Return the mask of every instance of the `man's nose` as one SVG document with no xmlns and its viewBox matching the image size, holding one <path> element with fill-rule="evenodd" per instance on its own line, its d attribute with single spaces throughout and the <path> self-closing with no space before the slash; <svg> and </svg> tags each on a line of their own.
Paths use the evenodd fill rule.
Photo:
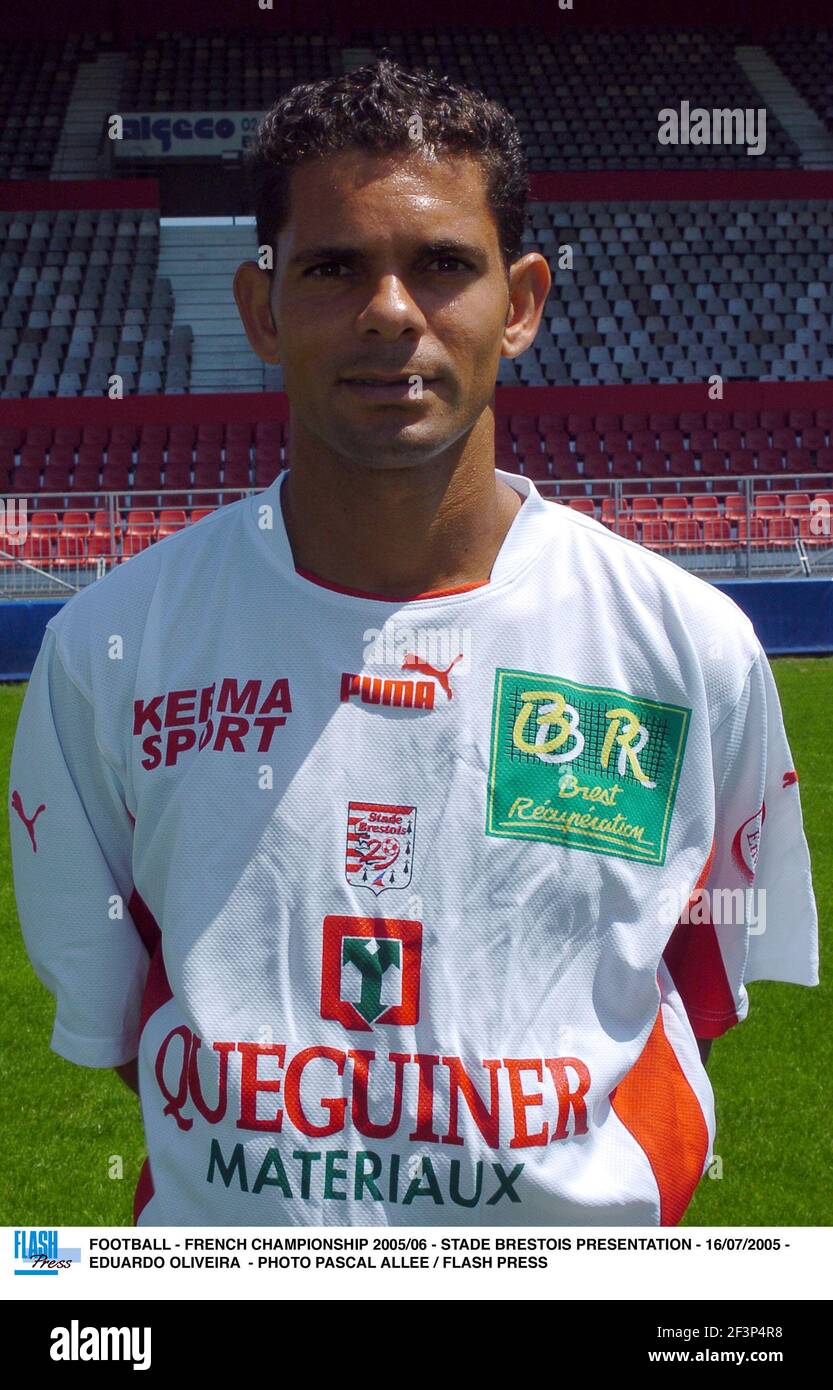
<svg viewBox="0 0 833 1390">
<path fill-rule="evenodd" d="M 394 273 L 387 273 L 375 279 L 369 292 L 367 302 L 360 316 L 364 327 L 382 328 L 390 325 L 400 331 L 403 326 L 416 326 L 424 324 L 424 315 L 401 277 Z"/>
</svg>

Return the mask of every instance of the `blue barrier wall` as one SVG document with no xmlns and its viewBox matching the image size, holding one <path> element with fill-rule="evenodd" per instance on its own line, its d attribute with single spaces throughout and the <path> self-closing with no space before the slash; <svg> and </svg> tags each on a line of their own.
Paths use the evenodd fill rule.
<svg viewBox="0 0 833 1390">
<path fill-rule="evenodd" d="M 749 616 L 767 655 L 800 654 L 833 654 L 833 579 L 802 578 L 798 579 L 740 580 L 720 581 L 715 585 L 731 597 Z M 67 600 L 8 601 L 0 603 L 0 681 L 27 680 L 42 641 L 45 625 Z"/>
<path fill-rule="evenodd" d="M 0 603 L 0 680 L 7 681 L 28 680 L 43 638 L 46 624 L 63 606 L 67 600 L 13 600 Z"/>
<path fill-rule="evenodd" d="M 715 585 L 735 601 L 749 617 L 768 656 L 792 654 L 833 654 L 833 579 L 817 578 L 742 580 L 720 581 Z"/>
</svg>

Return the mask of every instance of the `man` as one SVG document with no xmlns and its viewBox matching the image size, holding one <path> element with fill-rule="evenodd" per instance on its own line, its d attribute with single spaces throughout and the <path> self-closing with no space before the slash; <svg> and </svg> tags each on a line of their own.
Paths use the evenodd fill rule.
<svg viewBox="0 0 833 1390">
<path fill-rule="evenodd" d="M 251 164 L 260 245 L 275 253 L 271 270 L 249 261 L 236 272 L 234 293 L 253 350 L 282 366 L 291 407 L 291 462 L 269 487 L 145 551 L 73 599 L 49 624 L 24 703 L 12 764 L 12 841 L 18 906 L 31 960 L 58 1000 L 52 1048 L 80 1065 L 115 1067 L 138 1085 L 149 1151 L 133 1207 L 137 1224 L 665 1225 L 678 1223 L 713 1153 L 715 1103 L 700 1052 L 748 1012 L 747 982 L 762 978 L 817 983 L 816 912 L 796 781 L 770 668 L 747 619 L 720 591 L 540 495 L 529 479 L 494 470 L 493 395 L 499 360 L 533 344 L 551 279 L 543 257 L 521 252 L 525 174 L 515 123 L 493 103 L 384 61 L 288 94 L 262 122 Z M 731 890 L 736 913 L 712 910 L 714 889 Z"/>
</svg>

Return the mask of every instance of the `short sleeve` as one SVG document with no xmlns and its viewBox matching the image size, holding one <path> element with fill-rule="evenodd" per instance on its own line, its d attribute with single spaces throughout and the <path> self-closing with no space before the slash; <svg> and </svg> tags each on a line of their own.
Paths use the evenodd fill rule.
<svg viewBox="0 0 833 1390">
<path fill-rule="evenodd" d="M 748 1016 L 749 1002 L 746 985 L 761 978 L 808 986 L 818 985 L 818 928 L 809 851 L 804 831 L 798 779 L 786 733 L 777 688 L 767 657 L 759 645 L 740 696 L 711 736 L 715 796 L 713 848 L 696 889 L 663 954 L 697 1037 L 715 1038 Z"/>
<path fill-rule="evenodd" d="M 123 1065 L 138 1054 L 140 1004 L 150 961 L 127 907 L 132 889 L 132 822 L 124 800 L 122 783 L 96 744 L 93 704 L 69 675 L 59 653 L 57 635 L 48 625 L 25 694 L 14 742 L 9 787 L 9 823 L 15 896 L 25 945 L 37 975 L 57 1000 L 51 1048 L 66 1059 L 92 1068 Z"/>
</svg>

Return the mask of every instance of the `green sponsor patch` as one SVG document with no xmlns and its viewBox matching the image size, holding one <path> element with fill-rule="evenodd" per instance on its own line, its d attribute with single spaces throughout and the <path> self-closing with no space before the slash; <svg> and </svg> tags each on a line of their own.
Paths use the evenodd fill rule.
<svg viewBox="0 0 833 1390">
<path fill-rule="evenodd" d="M 486 833 L 497 837 L 540 840 L 628 859 L 663 865 L 691 710 L 603 687 L 581 685 L 555 676 L 499 668 L 496 672 L 491 731 L 491 749 L 487 796 Z"/>
</svg>

